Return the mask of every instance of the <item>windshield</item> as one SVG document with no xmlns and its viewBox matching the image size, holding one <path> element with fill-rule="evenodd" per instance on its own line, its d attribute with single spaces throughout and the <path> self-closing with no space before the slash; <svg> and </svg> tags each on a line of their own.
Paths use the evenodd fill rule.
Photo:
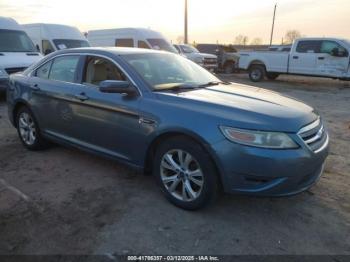
<svg viewBox="0 0 350 262">
<path fill-rule="evenodd" d="M 153 50 L 154 49 L 159 50 L 162 50 L 174 53 L 178 53 L 176 49 L 169 43 L 165 40 L 160 38 L 161 39 L 147 39 Z"/>
<path fill-rule="evenodd" d="M 0 29 L 0 52 L 37 52 L 37 51 L 34 45 L 30 39 L 25 32 L 21 31 L 13 30 L 8 30 Z"/>
<path fill-rule="evenodd" d="M 220 80 L 200 66 L 182 56 L 169 53 L 149 53 L 147 54 L 141 54 L 123 55 L 123 57 L 143 78 L 154 90 L 158 90 L 168 86 L 180 84 L 183 85 L 189 85 L 194 86 L 205 85 L 206 83 L 220 81 Z"/>
<path fill-rule="evenodd" d="M 182 45 L 181 47 L 184 53 L 199 53 L 199 51 L 195 48 L 191 46 L 187 45 Z"/>
<path fill-rule="evenodd" d="M 53 41 L 57 49 L 59 50 L 73 48 L 88 47 L 90 46 L 87 40 L 82 40 L 64 39 L 54 39 Z"/>
</svg>

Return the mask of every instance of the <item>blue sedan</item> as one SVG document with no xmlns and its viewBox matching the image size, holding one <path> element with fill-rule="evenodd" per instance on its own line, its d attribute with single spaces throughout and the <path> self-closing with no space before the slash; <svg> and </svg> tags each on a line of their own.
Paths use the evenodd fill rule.
<svg viewBox="0 0 350 262">
<path fill-rule="evenodd" d="M 310 188 L 321 175 L 328 150 L 328 135 L 319 116 L 313 108 L 303 103 L 270 91 L 254 87 L 224 82 L 198 65 L 176 54 L 142 49 L 122 48 L 85 48 L 59 51 L 51 54 L 22 73 L 11 75 L 7 95 L 10 119 L 17 131 L 22 144 L 30 150 L 40 150 L 46 148 L 50 141 L 76 147 L 117 160 L 153 174 L 160 188 L 169 201 L 182 208 L 191 210 L 201 208 L 212 200 L 219 190 L 231 193 L 271 196 L 282 196 L 295 194 Z"/>
</svg>

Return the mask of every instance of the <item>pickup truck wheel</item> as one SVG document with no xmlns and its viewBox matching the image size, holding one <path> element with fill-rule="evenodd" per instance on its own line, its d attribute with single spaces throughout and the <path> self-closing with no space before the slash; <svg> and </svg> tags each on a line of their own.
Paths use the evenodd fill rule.
<svg viewBox="0 0 350 262">
<path fill-rule="evenodd" d="M 153 173 L 162 191 L 170 202 L 179 207 L 188 210 L 195 210 L 203 207 L 211 202 L 215 197 L 219 187 L 218 179 L 218 175 L 214 164 L 207 153 L 203 150 L 201 146 L 192 140 L 185 137 L 180 136 L 168 139 L 159 145 L 156 151 L 153 166 Z"/>
<path fill-rule="evenodd" d="M 254 82 L 258 82 L 263 80 L 265 75 L 265 70 L 264 66 L 260 65 L 252 65 L 249 70 L 249 76 L 250 80 Z"/>
<path fill-rule="evenodd" d="M 269 80 L 276 80 L 274 79 L 278 78 L 279 74 L 277 73 L 267 73 L 266 76 Z"/>
<path fill-rule="evenodd" d="M 227 74 L 232 74 L 234 71 L 234 63 L 232 62 L 227 62 L 224 66 L 224 73 Z"/>
</svg>

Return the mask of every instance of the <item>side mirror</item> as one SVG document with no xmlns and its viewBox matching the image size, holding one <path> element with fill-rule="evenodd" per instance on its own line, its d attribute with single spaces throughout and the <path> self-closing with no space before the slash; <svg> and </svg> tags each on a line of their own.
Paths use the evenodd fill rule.
<svg viewBox="0 0 350 262">
<path fill-rule="evenodd" d="M 331 51 L 331 55 L 337 57 L 339 57 L 340 53 L 340 52 L 339 48 L 333 48 Z"/>
<path fill-rule="evenodd" d="M 46 49 L 44 53 L 44 55 L 47 55 L 53 52 L 52 51 L 51 49 Z"/>
<path fill-rule="evenodd" d="M 107 93 L 117 93 L 130 95 L 134 95 L 137 93 L 134 87 L 132 87 L 130 83 L 128 81 L 110 80 L 104 80 L 106 81 L 102 81 L 99 85 L 99 88 L 100 92 Z"/>
</svg>

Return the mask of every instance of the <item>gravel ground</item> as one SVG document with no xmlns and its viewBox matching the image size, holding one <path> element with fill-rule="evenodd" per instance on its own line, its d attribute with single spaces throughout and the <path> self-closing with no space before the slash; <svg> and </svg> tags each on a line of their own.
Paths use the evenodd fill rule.
<svg viewBox="0 0 350 262">
<path fill-rule="evenodd" d="M 0 254 L 218 254 L 350 254 L 350 84 L 330 80 L 299 77 L 282 77 L 278 80 L 263 82 L 255 85 L 277 91 L 304 101 L 313 106 L 323 115 L 329 130 L 331 139 L 331 147 L 324 174 L 317 185 L 304 193 L 289 198 L 263 198 L 229 195 L 222 195 L 215 204 L 203 210 L 192 212 L 185 211 L 172 206 L 163 198 L 151 177 L 144 176 L 129 168 L 108 160 L 73 149 L 57 146 L 43 152 L 29 152 L 20 144 L 16 131 L 10 124 L 7 118 L 7 110 L 4 98 L 0 102 Z M 229 81 L 251 84 L 245 75 L 234 75 L 222 77 Z"/>
</svg>

